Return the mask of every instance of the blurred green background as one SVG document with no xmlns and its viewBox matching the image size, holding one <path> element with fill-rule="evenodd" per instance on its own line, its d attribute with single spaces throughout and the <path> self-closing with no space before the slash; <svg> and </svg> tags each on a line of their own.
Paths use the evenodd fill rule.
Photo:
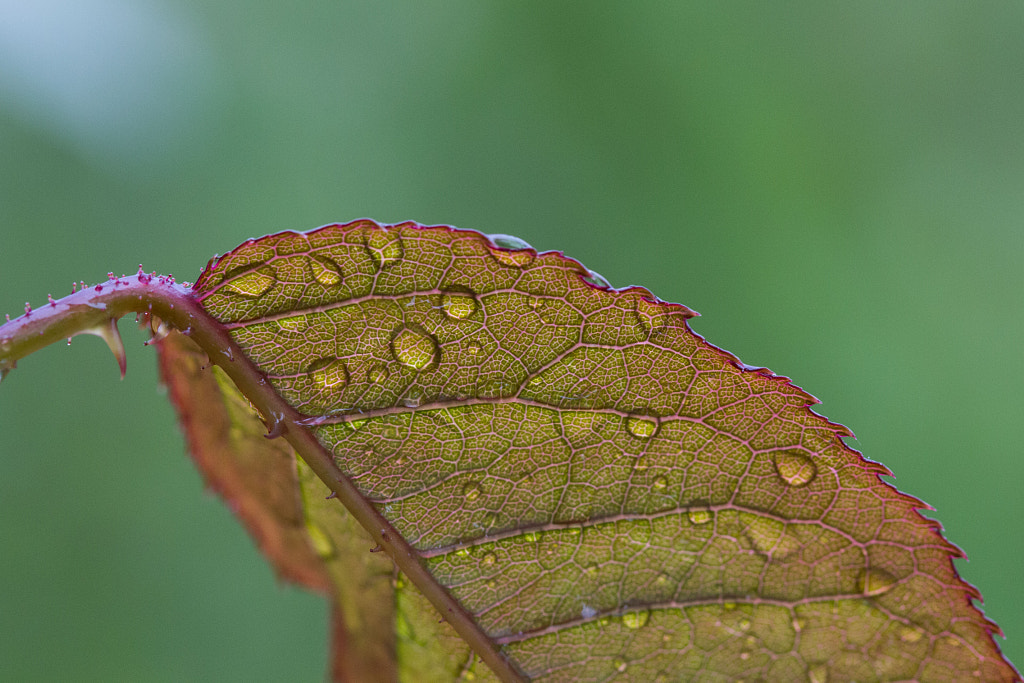
<svg viewBox="0 0 1024 683">
<path fill-rule="evenodd" d="M 483 2 L 378 4 L 155 0 L 10 0 L 0 3 L 0 313 L 70 292 L 70 283 L 145 268 L 192 280 L 209 257 L 253 236 L 367 216 L 389 223 L 407 219 L 519 235 L 539 249 L 560 249 L 620 285 L 638 284 L 704 313 L 693 329 L 751 364 L 768 366 L 824 400 L 819 411 L 859 434 L 852 445 L 895 471 L 899 487 L 933 505 L 950 538 L 972 557 L 957 568 L 985 594 L 985 612 L 1006 630 L 1006 655 L 1024 664 L 1024 465 L 1013 425 L 1022 422 L 1024 243 L 1024 3 L 747 4 Z M 324 670 L 327 614 L 322 600 L 277 582 L 225 507 L 205 491 L 188 458 L 141 333 L 124 320 L 130 370 L 123 384 L 103 343 L 85 336 L 25 359 L 0 390 L 0 678 L 7 680 L 320 680 Z"/>
</svg>

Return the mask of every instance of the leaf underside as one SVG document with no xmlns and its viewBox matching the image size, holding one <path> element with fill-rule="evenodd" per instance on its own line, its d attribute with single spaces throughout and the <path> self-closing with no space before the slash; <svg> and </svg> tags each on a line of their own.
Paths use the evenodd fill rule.
<svg viewBox="0 0 1024 683">
<path fill-rule="evenodd" d="M 850 431 L 811 412 L 815 398 L 765 369 L 751 369 L 694 334 L 685 322 L 694 313 L 636 286 L 618 292 L 559 252 L 538 253 L 515 240 L 448 228 L 360 221 L 304 233 L 287 232 L 250 241 L 210 263 L 192 290 L 204 309 L 221 322 L 282 398 L 292 405 L 341 469 L 417 552 L 420 560 L 527 679 L 543 681 L 898 681 L 1018 680 L 991 637 L 998 629 L 971 602 L 979 594 L 957 576 L 951 559 L 962 556 L 918 510 L 927 506 L 878 479 L 889 471 L 843 444 Z M 279 506 L 258 538 L 282 575 L 333 594 L 339 659 L 363 660 L 380 680 L 488 680 L 491 675 L 409 581 L 390 571 L 390 564 L 322 485 L 287 449 L 269 455 L 252 412 L 225 412 L 219 438 L 244 444 L 259 439 L 246 466 L 272 479 Z M 180 412 L 189 411 L 188 385 L 202 375 L 195 362 L 181 360 L 189 342 L 178 336 L 161 346 L 162 366 Z M 217 489 L 207 458 L 217 439 L 197 445 L 196 420 L 184 419 L 193 453 Z M 218 384 L 224 405 L 242 405 L 226 379 Z M 260 481 L 250 476 L 244 499 L 258 507 Z M 239 512 L 252 531 L 251 513 Z"/>
</svg>

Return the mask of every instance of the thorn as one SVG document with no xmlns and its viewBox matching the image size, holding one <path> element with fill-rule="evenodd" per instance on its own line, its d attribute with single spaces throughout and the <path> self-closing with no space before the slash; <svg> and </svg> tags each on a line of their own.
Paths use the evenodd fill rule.
<svg viewBox="0 0 1024 683">
<path fill-rule="evenodd" d="M 55 307 L 56 303 L 51 294 L 48 294 L 48 302 L 51 307 Z"/>
<path fill-rule="evenodd" d="M 120 370 L 121 380 L 125 378 L 127 361 L 124 344 L 119 332 L 116 318 L 109 318 L 106 324 L 102 324 L 92 329 L 83 332 L 98 336 L 104 340 L 114 355 Z"/>
<path fill-rule="evenodd" d="M 325 500 L 329 500 L 332 499 L 337 498 L 337 493 L 332 491 L 330 495 L 326 496 Z"/>
</svg>

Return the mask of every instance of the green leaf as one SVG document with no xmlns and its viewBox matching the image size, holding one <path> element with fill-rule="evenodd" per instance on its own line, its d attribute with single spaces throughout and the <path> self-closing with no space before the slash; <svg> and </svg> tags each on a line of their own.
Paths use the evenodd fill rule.
<svg viewBox="0 0 1024 683">
<path fill-rule="evenodd" d="M 284 233 L 248 243 L 209 264 L 194 293 L 310 428 L 358 490 L 408 543 L 431 575 L 527 678 L 538 680 L 678 680 L 687 678 L 794 680 L 1012 680 L 1015 674 L 991 640 L 994 628 L 971 603 L 978 593 L 958 579 L 950 559 L 962 556 L 917 509 L 925 505 L 880 481 L 888 469 L 864 459 L 840 440 L 851 433 L 810 411 L 816 399 L 766 370 L 748 368 L 689 331 L 687 308 L 661 302 L 644 289 L 610 290 L 598 275 L 557 253 L 538 254 L 524 244 L 441 227 L 381 226 L 365 221 L 302 234 Z M 397 590 L 399 651 L 437 638 L 420 636 L 401 613 L 408 596 Z"/>
<path fill-rule="evenodd" d="M 692 333 L 686 321 L 695 313 L 636 287 L 615 291 L 600 276 L 558 253 L 537 253 L 519 240 L 447 228 L 360 222 L 252 240 L 212 261 L 193 288 L 142 273 L 81 291 L 0 327 L 0 373 L 40 346 L 86 330 L 105 336 L 123 370 L 123 349 L 111 320 L 138 310 L 158 333 L 161 368 L 197 463 L 213 487 L 224 495 L 282 576 L 329 594 L 334 615 L 332 676 L 338 680 L 730 681 L 1021 680 L 991 639 L 998 630 L 972 603 L 980 594 L 957 576 L 951 560 L 962 555 L 919 510 L 927 506 L 880 480 L 889 471 L 843 444 L 850 431 L 811 412 L 815 398 L 762 368 L 751 368 Z"/>
</svg>

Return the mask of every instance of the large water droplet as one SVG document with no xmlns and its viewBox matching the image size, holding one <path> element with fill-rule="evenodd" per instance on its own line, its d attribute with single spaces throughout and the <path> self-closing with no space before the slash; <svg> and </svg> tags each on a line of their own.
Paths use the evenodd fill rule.
<svg viewBox="0 0 1024 683">
<path fill-rule="evenodd" d="M 882 569 L 874 568 L 867 568 L 859 574 L 857 584 L 858 590 L 864 595 L 869 597 L 884 594 L 895 585 L 896 579 L 888 572 Z"/>
<path fill-rule="evenodd" d="M 638 629 L 644 626 L 648 620 L 651 613 L 647 610 L 641 610 L 641 611 L 625 613 L 622 617 L 622 622 L 625 627 L 632 629 Z"/>
<path fill-rule="evenodd" d="M 232 279 L 223 286 L 227 290 L 249 298 L 255 298 L 260 296 L 267 292 L 274 284 L 275 280 L 273 276 L 264 271 L 270 271 L 270 267 L 264 267 L 264 270 L 249 272 Z"/>
<path fill-rule="evenodd" d="M 781 479 L 790 486 L 799 487 L 805 486 L 813 480 L 817 472 L 814 462 L 806 455 L 799 451 L 786 451 L 775 454 L 774 461 L 776 470 Z"/>
<path fill-rule="evenodd" d="M 521 268 L 530 264 L 535 259 L 535 254 L 530 245 L 520 238 L 508 235 L 497 234 L 488 236 L 492 244 L 499 248 L 491 249 L 491 253 L 498 262 L 508 266 Z"/>
<path fill-rule="evenodd" d="M 626 425 L 629 432 L 637 438 L 645 440 L 649 439 L 655 435 L 659 428 L 659 422 L 657 418 L 645 416 L 629 416 L 626 421 Z"/>
<path fill-rule="evenodd" d="M 667 326 L 668 318 L 666 311 L 665 304 L 658 302 L 648 300 L 643 297 L 637 297 L 635 305 L 635 314 L 636 318 L 648 335 L 650 335 L 663 329 Z"/>
<path fill-rule="evenodd" d="M 463 489 L 463 496 L 467 502 L 474 502 L 480 497 L 482 490 L 478 483 L 473 482 L 465 485 Z"/>
<path fill-rule="evenodd" d="M 324 358 L 313 364 L 310 368 L 310 375 L 314 382 L 321 391 L 329 392 L 341 390 L 348 382 L 348 372 L 345 363 L 339 359 Z"/>
<path fill-rule="evenodd" d="M 658 476 L 652 484 L 652 488 L 656 490 L 661 490 L 665 489 L 668 485 L 668 479 L 664 476 Z"/>
<path fill-rule="evenodd" d="M 340 267 L 333 261 L 327 258 L 314 256 L 309 259 L 310 269 L 314 278 L 322 285 L 329 288 L 337 285 L 341 282 L 342 278 Z"/>
<path fill-rule="evenodd" d="M 365 242 L 368 253 L 378 269 L 385 269 L 403 257 L 403 246 L 401 238 L 397 229 L 390 230 L 383 227 L 367 228 Z"/>
<path fill-rule="evenodd" d="M 400 329 L 392 339 L 391 348 L 395 358 L 402 364 L 419 372 L 437 363 L 439 359 L 439 348 L 431 335 L 417 325 L 411 325 Z"/>
<path fill-rule="evenodd" d="M 612 289 L 610 283 L 605 278 L 595 271 L 591 270 L 588 270 L 588 274 L 582 277 L 583 281 L 598 287 Z"/>
<path fill-rule="evenodd" d="M 690 508 L 687 513 L 688 517 L 692 524 L 697 525 L 702 525 L 711 522 L 713 518 L 713 513 L 707 508 L 702 506 Z"/>
<path fill-rule="evenodd" d="M 447 316 L 452 319 L 461 320 L 468 318 L 477 310 L 478 305 L 476 300 L 472 294 L 468 293 L 449 293 L 442 296 L 442 308 Z"/>
</svg>

